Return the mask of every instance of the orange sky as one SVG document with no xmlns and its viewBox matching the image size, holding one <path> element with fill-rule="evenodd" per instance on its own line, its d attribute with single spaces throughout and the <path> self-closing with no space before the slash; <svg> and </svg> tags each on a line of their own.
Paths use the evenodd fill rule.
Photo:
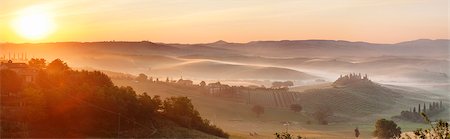
<svg viewBox="0 0 450 139">
<path fill-rule="evenodd" d="M 270 0 L 169 0 L 135 0 L 131 2 L 127 0 L 94 1 L 90 0 L 52 0 L 35 2 L 34 0 L 1 0 L 0 5 L 0 42 L 48 42 L 71 41 L 96 41 L 117 40 L 136 41 L 147 40 L 157 42 L 200 43 L 222 40 L 233 42 L 245 42 L 257 40 L 282 40 L 321 39 L 361 41 L 384 43 L 393 43 L 421 38 L 438 39 L 449 39 L 449 17 L 448 12 L 449 4 L 447 0 L 337 0 L 286 0 L 282 1 Z M 20 12 L 30 7 L 39 7 L 51 16 L 54 23 L 52 32 L 45 37 L 35 40 L 28 39 L 18 34 L 14 27 L 14 20 L 20 17 Z"/>
</svg>

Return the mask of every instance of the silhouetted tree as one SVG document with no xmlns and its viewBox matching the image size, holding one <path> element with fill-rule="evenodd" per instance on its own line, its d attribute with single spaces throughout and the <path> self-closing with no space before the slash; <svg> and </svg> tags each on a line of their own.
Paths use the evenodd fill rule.
<svg viewBox="0 0 450 139">
<path fill-rule="evenodd" d="M 354 131 L 355 133 L 355 137 L 358 138 L 360 134 L 358 127 L 357 129 L 356 127 Z"/>
<path fill-rule="evenodd" d="M 419 113 L 423 112 L 421 110 L 421 104 L 419 104 L 418 109 L 418 113 Z"/>
<path fill-rule="evenodd" d="M 401 128 L 397 126 L 398 125 L 394 122 L 390 120 L 382 119 L 380 119 L 376 122 L 375 127 L 375 131 L 373 132 L 373 136 L 376 137 L 384 139 L 393 139 L 400 138 L 401 132 Z"/>
<path fill-rule="evenodd" d="M 162 109 L 162 101 L 158 95 L 154 96 L 153 98 L 146 94 L 148 93 L 144 92 L 143 94 L 139 95 L 138 96 L 138 100 L 140 112 L 139 116 L 142 116 L 141 119 L 149 118 L 156 115 L 157 111 Z"/>
<path fill-rule="evenodd" d="M 199 85 L 202 87 L 205 87 L 206 86 L 206 82 L 205 81 L 201 81 Z"/>
<path fill-rule="evenodd" d="M 60 73 L 64 72 L 69 71 L 71 70 L 66 63 L 59 59 L 55 59 L 55 60 L 48 64 L 47 69 L 48 72 L 52 74 L 55 73 Z"/>
<path fill-rule="evenodd" d="M 295 138 L 294 136 L 287 132 L 282 132 L 280 133 L 276 133 L 274 134 L 276 138 L 277 139 L 303 139 L 303 137 L 299 135 Z"/>
<path fill-rule="evenodd" d="M 217 136 L 222 137 L 228 138 L 229 135 L 221 130 L 221 129 L 216 127 L 215 125 L 211 125 L 209 121 L 209 120 L 201 118 L 199 113 L 196 109 L 195 111 L 193 104 L 192 104 L 190 99 L 186 97 L 169 97 L 171 98 L 166 98 L 163 103 L 163 114 L 165 115 L 179 124 L 185 127 L 192 128 L 212 134 Z"/>
<path fill-rule="evenodd" d="M 148 80 L 148 76 L 142 73 L 137 76 L 139 77 L 136 77 L 136 80 L 140 82 L 144 82 Z"/>
<path fill-rule="evenodd" d="M 40 69 L 44 69 L 46 66 L 46 60 L 44 59 L 40 59 L 32 58 L 28 63 L 29 66 L 35 68 Z"/>
<path fill-rule="evenodd" d="M 167 122 L 175 122 L 179 125 L 184 125 L 180 121 L 181 117 L 187 117 L 192 120 L 189 123 L 194 129 L 221 137 L 227 138 L 229 135 L 219 128 L 210 124 L 208 120 L 201 118 L 198 112 L 194 109 L 192 104 L 188 98 L 181 98 L 169 99 L 163 103 L 159 96 L 150 97 L 145 93 L 139 95 L 130 87 L 121 87 L 115 86 L 107 75 L 98 71 L 78 71 L 72 70 L 62 61 L 58 59 L 49 64 L 46 70 L 39 71 L 36 81 L 28 85 L 22 85 L 20 78 L 13 71 L 5 70 L 0 71 L 2 89 L 1 92 L 15 92 L 20 91 L 22 94 L 20 99 L 27 103 L 17 115 L 27 126 L 27 137 L 34 138 L 70 138 L 93 137 L 101 137 L 108 138 L 117 137 L 119 128 L 119 137 L 128 138 L 149 138 L 158 126 L 167 124 Z M 7 133 L 3 132 L 6 127 L 2 126 L 1 130 L 0 138 L 10 138 Z M 1 113 L 11 116 L 17 116 L 10 113 Z"/>
</svg>

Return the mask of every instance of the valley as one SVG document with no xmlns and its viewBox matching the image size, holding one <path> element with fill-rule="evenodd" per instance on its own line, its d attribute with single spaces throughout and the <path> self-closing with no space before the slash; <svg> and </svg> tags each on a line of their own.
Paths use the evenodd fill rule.
<svg viewBox="0 0 450 139">
<path fill-rule="evenodd" d="M 3 59 L 12 52 L 22 52 L 31 57 L 42 57 L 47 59 L 62 58 L 79 70 L 99 70 L 105 73 L 119 86 L 131 86 L 139 95 L 145 92 L 151 96 L 156 95 L 166 98 L 173 96 L 188 96 L 201 115 L 230 134 L 232 138 L 272 138 L 274 133 L 286 131 L 311 138 L 332 138 L 353 137 L 353 129 L 358 127 L 363 138 L 370 138 L 374 128 L 373 123 L 379 118 L 390 118 L 417 104 L 438 101 L 448 104 L 450 97 L 448 93 L 449 81 L 448 73 L 449 59 L 444 56 L 449 54 L 441 50 L 447 47 L 442 45 L 449 40 L 420 40 L 394 44 L 374 44 L 358 42 L 350 42 L 319 40 L 307 40 L 303 41 L 284 41 L 237 43 L 219 42 L 203 44 L 170 44 L 147 42 L 109 42 L 22 44 L 0 44 L 0 50 Z M 427 125 L 405 121 L 397 121 L 404 131 L 411 131 Z M 264 106 L 265 112 L 258 117 L 250 110 L 256 105 Z M 341 77 L 354 76 L 356 81 L 348 84 L 337 83 Z M 283 82 L 289 80 L 293 84 L 282 88 L 273 88 L 273 82 Z M 139 74 L 148 75 L 152 82 L 141 82 L 134 79 Z M 219 90 L 223 87 L 229 91 L 212 93 L 211 86 L 219 81 Z M 447 110 L 431 118 L 448 120 Z M 177 79 L 192 80 L 192 85 L 177 85 Z M 294 104 L 299 104 L 302 108 L 301 112 L 295 112 L 289 109 Z M 429 53 L 417 54 L 426 46 L 434 47 Z M 317 119 L 318 110 L 324 110 L 325 119 Z M 44 54 L 49 48 L 59 53 Z M 201 81 L 206 81 L 206 88 L 198 85 Z M 83 55 L 74 54 L 73 52 L 83 53 Z"/>
</svg>

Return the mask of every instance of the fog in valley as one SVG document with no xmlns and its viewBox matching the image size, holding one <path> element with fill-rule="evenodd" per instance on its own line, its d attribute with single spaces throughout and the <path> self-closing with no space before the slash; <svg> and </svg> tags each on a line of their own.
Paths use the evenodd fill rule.
<svg viewBox="0 0 450 139">
<path fill-rule="evenodd" d="M 450 80 L 449 40 L 436 40 L 422 39 L 404 42 L 389 44 L 327 40 L 303 40 L 257 41 L 245 43 L 235 43 L 223 41 L 198 44 L 176 44 L 152 42 L 148 41 L 134 42 L 111 41 L 105 42 L 71 42 L 49 43 L 0 43 L 0 61 L 5 62 L 10 59 L 25 63 L 32 58 L 43 58 L 50 62 L 55 59 L 61 59 L 75 70 L 101 71 L 108 75 L 117 86 L 132 86 L 137 94 L 147 93 L 151 96 L 158 95 L 164 98 L 172 96 L 188 96 L 201 115 L 231 135 L 231 138 L 273 138 L 273 133 L 287 131 L 293 134 L 314 138 L 354 138 L 354 129 L 358 128 L 363 138 L 371 138 L 375 121 L 381 118 L 394 119 L 405 133 L 427 125 L 400 116 L 401 111 L 408 111 L 420 104 L 431 105 L 430 119 L 449 120 Z M 263 112 L 258 111 L 255 106 L 263 107 Z M 302 106 L 297 113 L 294 106 Z M 145 80 L 139 79 L 140 75 L 146 75 Z M 434 106 L 435 102 L 445 106 Z M 438 109 L 446 106 L 444 110 Z"/>
</svg>

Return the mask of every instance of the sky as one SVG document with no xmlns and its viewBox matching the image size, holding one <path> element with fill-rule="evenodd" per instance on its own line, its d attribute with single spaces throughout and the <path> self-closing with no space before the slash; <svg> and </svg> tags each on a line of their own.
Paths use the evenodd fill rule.
<svg viewBox="0 0 450 139">
<path fill-rule="evenodd" d="M 103 41 L 139 41 L 146 40 L 155 42 L 176 43 L 205 43 L 220 40 L 231 42 L 246 42 L 260 40 L 297 40 L 316 39 L 362 41 L 377 43 L 393 43 L 424 38 L 431 39 L 449 39 L 449 0 L 295 0 L 160 0 L 113 0 L 103 1 L 81 0 L 44 0 L 40 1 L 30 0 L 0 0 L 0 42 L 24 43 L 29 42 Z M 50 30 L 37 27 L 42 30 L 49 30 L 44 36 L 38 39 L 30 39 L 18 32 L 16 21 L 26 15 L 20 14 L 31 7 L 39 7 L 51 20 Z M 34 23 L 39 21 L 29 21 Z"/>
</svg>

